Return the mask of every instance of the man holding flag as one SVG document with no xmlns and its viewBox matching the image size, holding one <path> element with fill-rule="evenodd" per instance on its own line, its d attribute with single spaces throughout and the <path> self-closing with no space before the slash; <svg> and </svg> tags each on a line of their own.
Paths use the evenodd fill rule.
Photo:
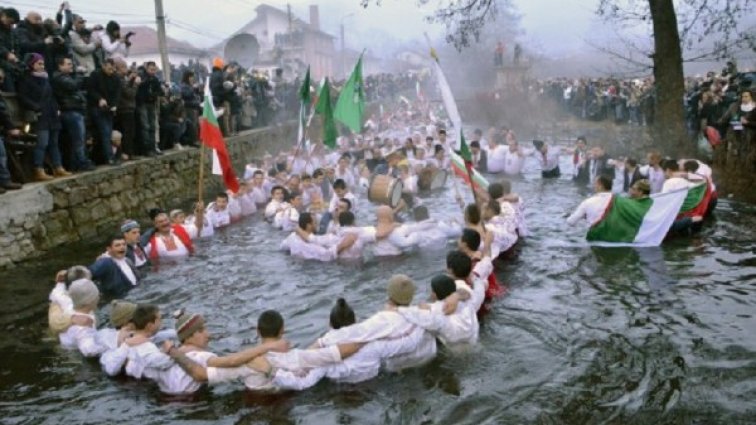
<svg viewBox="0 0 756 425">
<path fill-rule="evenodd" d="M 239 184 L 234 172 L 232 164 L 217 119 L 217 115 L 213 106 L 212 100 L 212 96 L 209 85 L 209 79 L 207 79 L 205 86 L 203 108 L 203 113 L 200 119 L 200 139 L 202 143 L 200 163 L 199 192 L 200 202 L 202 199 L 202 195 L 204 167 L 204 147 L 207 146 L 213 150 L 213 166 L 214 174 L 222 174 L 226 188 L 233 193 L 237 193 L 239 189 Z"/>
</svg>

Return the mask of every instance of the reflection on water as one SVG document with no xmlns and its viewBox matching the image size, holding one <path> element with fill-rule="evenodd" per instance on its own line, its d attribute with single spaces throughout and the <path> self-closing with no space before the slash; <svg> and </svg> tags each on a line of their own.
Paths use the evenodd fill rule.
<svg viewBox="0 0 756 425">
<path fill-rule="evenodd" d="M 672 240 L 661 248 L 590 248 L 583 241 L 584 231 L 566 228 L 561 217 L 581 200 L 584 192 L 568 180 L 544 181 L 530 172 L 514 186 L 527 200 L 531 237 L 498 273 L 510 289 L 483 321 L 480 348 L 460 356 L 443 355 L 425 367 L 355 385 L 340 385 L 324 382 L 304 393 L 273 395 L 246 394 L 239 385 L 220 386 L 186 399 L 166 398 L 153 385 L 122 379 L 108 379 L 93 362 L 60 350 L 45 330 L 48 283 L 56 270 L 84 258 L 94 258 L 101 247 L 87 246 L 63 249 L 54 256 L 1 276 L 2 290 L 0 394 L 3 423 L 102 423 L 113 419 L 146 423 L 210 422 L 219 423 L 345 424 L 612 423 L 670 423 L 751 423 L 756 411 L 756 318 L 756 221 L 753 207 L 721 201 L 716 219 L 696 238 Z M 430 277 L 444 267 L 445 245 L 385 261 L 370 259 L 362 264 L 319 264 L 294 260 L 276 251 L 281 235 L 254 217 L 197 244 L 199 255 L 180 264 L 163 266 L 128 296 L 133 300 L 157 303 L 167 312 L 186 305 L 207 316 L 214 351 L 225 352 L 254 342 L 256 316 L 265 309 L 276 308 L 285 316 L 287 337 L 302 347 L 326 330 L 328 310 L 336 298 L 344 295 L 362 319 L 382 307 L 388 275 L 400 270 L 419 283 L 419 298 L 427 298 Z M 460 213 L 447 193 L 439 193 L 425 199 L 435 217 Z M 366 203 L 357 218 L 363 224 L 374 220 Z"/>
</svg>

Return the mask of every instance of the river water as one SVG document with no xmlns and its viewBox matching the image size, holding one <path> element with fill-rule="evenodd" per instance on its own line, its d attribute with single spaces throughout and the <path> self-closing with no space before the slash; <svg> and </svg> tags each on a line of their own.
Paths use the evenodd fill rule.
<svg viewBox="0 0 756 425">
<path fill-rule="evenodd" d="M 101 247 L 92 245 L 70 247 L 0 276 L 0 331 L 0 424 L 108 423 L 112 421 L 135 423 L 416 424 L 575 424 L 598 423 L 743 424 L 756 422 L 756 207 L 721 199 L 714 219 L 695 237 L 670 241 L 659 249 L 591 248 L 584 243 L 584 229 L 566 229 L 562 217 L 587 194 L 564 177 L 557 181 L 543 181 L 534 169 L 513 185 L 525 199 L 531 236 L 497 273 L 509 289 L 483 321 L 479 349 L 460 356 L 442 354 L 428 366 L 396 374 L 382 374 L 374 380 L 357 385 L 339 385 L 324 381 L 307 392 L 267 396 L 247 394 L 240 384 L 215 387 L 187 399 L 163 397 L 152 383 L 107 378 L 96 363 L 59 349 L 46 332 L 47 295 L 56 270 L 93 258 Z M 256 342 L 254 330 L 257 315 L 266 309 L 278 309 L 286 319 L 286 336 L 303 347 L 327 329 L 329 309 L 337 297 L 344 296 L 362 319 L 383 307 L 386 281 L 392 273 L 403 272 L 415 279 L 420 289 L 416 299 L 427 297 L 430 277 L 443 269 L 445 254 L 452 245 L 434 247 L 382 262 L 369 258 L 362 264 L 326 264 L 298 261 L 276 251 L 282 235 L 254 216 L 198 244 L 198 255 L 180 264 L 162 266 L 128 295 L 133 301 L 158 303 L 165 313 L 185 306 L 206 316 L 212 336 L 211 349 L 224 353 Z M 436 218 L 460 213 L 447 192 L 435 194 L 425 200 Z M 362 203 L 357 224 L 373 221 L 372 209 Z M 107 324 L 107 314 L 100 312 L 101 322 Z"/>
</svg>

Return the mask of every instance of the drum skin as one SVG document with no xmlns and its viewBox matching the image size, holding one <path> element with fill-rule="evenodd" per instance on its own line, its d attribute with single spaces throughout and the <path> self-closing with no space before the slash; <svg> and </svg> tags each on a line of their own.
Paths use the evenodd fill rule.
<svg viewBox="0 0 756 425">
<path fill-rule="evenodd" d="M 403 187 L 403 183 L 400 179 L 396 179 L 387 175 L 376 174 L 371 177 L 368 190 L 368 199 L 372 202 L 387 205 L 394 208 L 400 203 Z"/>
</svg>

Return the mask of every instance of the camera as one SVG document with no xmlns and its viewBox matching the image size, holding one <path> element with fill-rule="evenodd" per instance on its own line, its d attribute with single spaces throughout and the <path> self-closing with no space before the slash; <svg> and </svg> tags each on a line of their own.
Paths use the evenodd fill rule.
<svg viewBox="0 0 756 425">
<path fill-rule="evenodd" d="M 125 36 L 124 38 L 128 40 L 131 37 L 136 34 L 135 32 L 131 31 L 129 31 Z"/>
</svg>

